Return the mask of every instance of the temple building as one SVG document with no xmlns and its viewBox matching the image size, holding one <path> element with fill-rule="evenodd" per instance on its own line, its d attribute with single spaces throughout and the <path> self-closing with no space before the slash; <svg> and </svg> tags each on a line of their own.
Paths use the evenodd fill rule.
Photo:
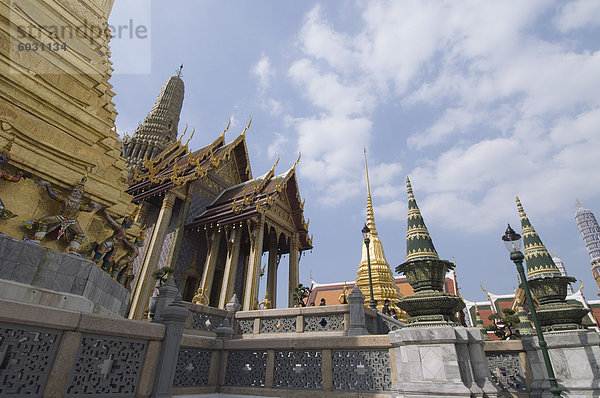
<svg viewBox="0 0 600 398">
<path fill-rule="evenodd" d="M 586 248 L 591 259 L 592 273 L 600 291 L 600 227 L 593 213 L 588 209 L 583 208 L 580 202 L 578 200 L 578 209 L 575 215 L 576 222 L 586 246 Z"/>
<path fill-rule="evenodd" d="M 226 143 L 225 134 L 229 127 L 208 145 L 193 152 L 187 147 L 191 136 L 183 143 L 183 136 L 167 145 L 162 151 L 148 160 L 148 152 L 154 154 L 155 148 L 138 146 L 148 130 L 155 134 L 154 142 L 169 142 L 178 115 L 158 109 L 174 109 L 179 111 L 183 93 L 183 84 L 179 75 L 170 78 L 163 87 L 150 114 L 131 139 L 123 154 L 130 154 L 132 180 L 127 192 L 133 196 L 133 202 L 141 206 L 138 222 L 147 226 L 146 243 L 133 265 L 132 302 L 129 317 L 136 319 L 142 318 L 154 289 L 153 272 L 164 267 L 172 268 L 184 300 L 221 308 L 236 294 L 245 310 L 276 307 L 278 268 L 282 255 L 289 254 L 289 285 L 287 306 L 294 307 L 293 292 L 299 281 L 299 257 L 302 251 L 312 248 L 312 240 L 308 235 L 308 225 L 303 216 L 304 203 L 300 196 L 296 174 L 296 163 L 283 173 L 275 175 L 275 165 L 266 173 L 256 178 L 252 176 L 245 135 L 250 123 L 233 141 Z M 258 297 L 263 252 L 268 252 L 267 288 L 264 300 Z"/>
</svg>

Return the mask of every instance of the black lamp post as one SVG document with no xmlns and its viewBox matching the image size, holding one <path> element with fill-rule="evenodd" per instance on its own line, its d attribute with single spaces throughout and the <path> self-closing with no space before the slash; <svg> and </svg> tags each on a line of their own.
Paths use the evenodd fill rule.
<svg viewBox="0 0 600 398">
<path fill-rule="evenodd" d="M 368 271 L 369 280 L 370 296 L 370 302 L 369 307 L 376 310 L 377 306 L 377 302 L 374 298 L 372 278 L 370 259 L 370 253 L 369 249 L 370 241 L 370 229 L 365 225 L 361 231 L 363 236 L 367 251 Z"/>
<path fill-rule="evenodd" d="M 510 258 L 516 265 L 521 281 L 521 286 L 525 293 L 526 298 L 533 320 L 546 368 L 550 385 L 550 391 L 554 397 L 561 397 L 561 390 L 558 385 L 553 369 L 542 330 L 537 317 L 537 313 L 535 307 L 528 284 L 523 265 L 524 254 L 520 251 L 521 243 L 521 236 L 518 234 L 508 225 L 507 229 L 502 238 L 507 249 L 510 253 Z"/>
</svg>

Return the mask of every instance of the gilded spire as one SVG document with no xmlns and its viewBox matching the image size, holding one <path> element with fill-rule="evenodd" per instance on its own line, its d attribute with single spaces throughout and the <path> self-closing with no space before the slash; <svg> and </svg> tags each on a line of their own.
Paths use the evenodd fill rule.
<svg viewBox="0 0 600 398">
<path fill-rule="evenodd" d="M 406 182 L 407 186 L 408 202 L 407 238 L 407 248 L 406 261 L 423 260 L 440 260 L 436 251 L 415 199 L 409 178 L 407 177 Z"/>
<path fill-rule="evenodd" d="M 518 197 L 516 197 L 517 208 L 521 219 L 522 233 L 524 248 L 525 259 L 527 264 L 527 275 L 528 279 L 532 279 L 550 276 L 560 276 L 561 274 L 540 238 L 531 224 Z"/>
<path fill-rule="evenodd" d="M 370 186 L 368 170 L 367 159 L 366 149 L 364 148 L 365 169 L 366 173 L 367 193 L 367 226 L 370 230 L 371 236 L 377 236 L 377 234 L 374 217 L 374 212 L 372 203 L 372 199 L 370 190 Z"/>
<path fill-rule="evenodd" d="M 374 298 L 377 302 L 378 309 L 381 309 L 386 299 L 391 301 L 390 308 L 394 308 L 400 318 L 404 318 L 404 312 L 399 309 L 395 304 L 402 296 L 397 286 L 391 269 L 385 255 L 382 243 L 378 236 L 376 229 L 368 176 L 368 170 L 365 151 L 365 164 L 367 184 L 367 225 L 370 229 L 369 252 L 369 259 L 367 257 L 367 246 L 363 241 L 362 246 L 362 256 L 358 271 L 358 275 L 356 279 L 357 284 L 365 296 L 365 305 L 370 298 L 369 293 L 368 261 L 370 258 L 374 294 Z"/>
</svg>

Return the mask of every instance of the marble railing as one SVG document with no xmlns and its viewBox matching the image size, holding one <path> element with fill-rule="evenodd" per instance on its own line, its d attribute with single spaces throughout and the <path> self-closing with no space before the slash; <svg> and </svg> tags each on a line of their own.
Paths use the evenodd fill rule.
<svg viewBox="0 0 600 398">
<path fill-rule="evenodd" d="M 346 397 L 362 396 L 366 393 L 377 394 L 386 394 L 392 386 L 395 367 L 391 346 L 386 335 L 344 336 L 321 334 L 316 339 L 310 332 L 279 335 L 265 332 L 263 338 L 247 339 L 236 339 L 220 341 L 195 334 L 184 334 L 179 354 L 173 387 L 173 395 L 207 393 L 217 391 L 231 394 L 303 397 L 312 392 L 322 396 L 328 392 L 335 392 Z"/>
<path fill-rule="evenodd" d="M 243 338 L 249 338 L 272 337 L 279 334 L 323 332 L 342 336 L 347 334 L 350 322 L 350 310 L 349 305 L 333 305 L 331 306 L 291 308 L 249 311 L 240 311 L 235 314 L 236 324 L 235 333 Z"/>
</svg>

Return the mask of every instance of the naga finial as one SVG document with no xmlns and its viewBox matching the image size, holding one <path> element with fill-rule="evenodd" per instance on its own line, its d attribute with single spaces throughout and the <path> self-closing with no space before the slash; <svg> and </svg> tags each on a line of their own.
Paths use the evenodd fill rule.
<svg viewBox="0 0 600 398">
<path fill-rule="evenodd" d="M 193 137 L 195 133 L 195 128 L 193 128 L 191 136 L 189 138 L 184 145 L 187 149 L 188 144 Z"/>
<path fill-rule="evenodd" d="M 231 118 L 229 118 L 228 123 L 226 127 L 223 131 L 221 136 L 224 140 L 225 134 L 228 130 L 231 124 Z M 244 131 L 245 133 L 245 130 Z"/>
<path fill-rule="evenodd" d="M 187 123 L 183 133 L 179 138 L 177 142 L 180 146 L 182 141 L 182 140 L 186 133 L 188 128 L 188 127 Z"/>
<path fill-rule="evenodd" d="M 247 125 L 244 129 L 241 135 L 244 136 L 245 136 L 246 131 L 248 130 L 250 126 L 252 121 L 252 118 L 251 115 L 249 121 Z"/>
<path fill-rule="evenodd" d="M 177 77 L 181 77 L 182 75 L 182 70 L 184 65 L 182 64 L 181 64 L 177 72 Z"/>
<path fill-rule="evenodd" d="M 576 200 L 578 208 L 582 208 L 582 204 L 581 203 L 578 199 Z"/>
<path fill-rule="evenodd" d="M 297 159 L 293 165 L 292 169 L 295 170 L 296 165 L 298 164 L 301 158 L 301 152 L 299 152 L 299 155 Z"/>
</svg>

